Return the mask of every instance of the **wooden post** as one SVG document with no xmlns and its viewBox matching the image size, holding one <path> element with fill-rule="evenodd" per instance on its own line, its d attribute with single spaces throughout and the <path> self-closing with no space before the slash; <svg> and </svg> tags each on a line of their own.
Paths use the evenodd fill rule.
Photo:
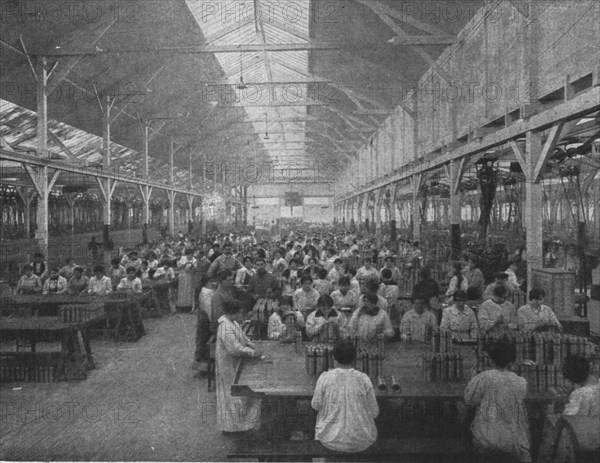
<svg viewBox="0 0 600 463">
<path fill-rule="evenodd" d="M 413 241 L 420 241 L 421 219 L 420 201 L 419 194 L 421 184 L 422 174 L 419 173 L 412 176 L 411 178 L 412 192 L 413 192 L 412 213 L 413 224 L 412 229 Z"/>
<path fill-rule="evenodd" d="M 357 220 L 359 228 L 362 224 L 363 217 L 363 213 L 362 208 L 363 210 L 364 195 L 360 195 L 357 199 Z"/>
<path fill-rule="evenodd" d="M 381 210 L 384 188 L 380 188 L 375 194 L 374 215 L 375 229 L 378 243 L 381 243 L 381 233 L 382 223 Z"/>
<path fill-rule="evenodd" d="M 75 200 L 77 196 L 77 193 L 67 193 L 63 194 L 66 200 L 69 207 L 69 216 L 70 236 L 71 234 L 70 241 L 71 245 L 70 248 L 70 255 L 73 256 L 74 244 L 74 236 L 75 232 L 74 225 L 74 208 Z"/>
<path fill-rule="evenodd" d="M 418 93 L 418 89 L 414 88 L 412 96 L 413 102 L 413 111 L 414 117 L 412 118 L 413 126 L 413 159 L 417 160 L 419 156 L 419 109 L 418 100 L 419 96 Z"/>
<path fill-rule="evenodd" d="M 152 188 L 147 185 L 140 185 L 140 190 L 143 202 L 142 217 L 142 225 L 143 243 L 148 245 L 148 228 L 150 220 L 150 199 L 152 191 Z M 143 171 L 142 173 L 143 177 L 147 182 L 149 179 L 149 121 L 145 121 L 143 129 L 143 141 L 142 164 Z"/>
<path fill-rule="evenodd" d="M 461 252 L 461 232 L 460 228 L 461 220 L 461 200 L 462 196 L 460 190 L 460 183 L 463 172 L 464 162 L 464 157 L 461 161 L 457 160 L 451 162 L 448 169 L 450 188 L 450 214 L 451 236 L 451 258 L 454 260 L 458 260 Z"/>
<path fill-rule="evenodd" d="M 104 262 L 107 268 L 110 264 L 111 249 L 110 228 L 112 221 L 111 198 L 117 183 L 117 181 L 106 178 L 100 178 L 96 177 L 97 182 L 102 195 L 103 205 L 103 234 L 104 256 Z M 102 148 L 103 154 L 103 170 L 109 171 L 111 166 L 111 158 L 110 145 L 111 141 L 110 132 L 110 112 L 114 102 L 110 101 L 109 96 L 106 96 L 104 103 L 99 100 L 100 106 L 103 113 L 103 144 Z"/>
<path fill-rule="evenodd" d="M 188 233 L 192 233 L 193 229 L 194 217 L 193 205 L 194 201 L 194 196 L 190 194 L 187 194 L 186 196 L 188 207 Z"/>
<path fill-rule="evenodd" d="M 27 187 L 18 187 L 16 190 L 19 196 L 24 204 L 24 217 L 25 235 L 26 239 L 29 239 L 31 235 L 31 204 L 36 195 L 36 189 L 34 188 L 33 190 Z"/>
<path fill-rule="evenodd" d="M 35 234 L 39 252 L 43 253 L 46 258 L 48 257 L 48 246 L 49 242 L 48 221 L 49 217 L 48 204 L 48 200 L 52 185 L 49 185 L 48 172 L 48 168 L 44 166 L 42 167 L 28 167 L 29 174 L 39 195 L 37 206 L 37 226 Z M 46 66 L 47 62 L 46 57 L 38 57 L 35 64 L 35 74 L 37 81 L 37 156 L 44 158 L 48 156 L 47 145 L 48 136 L 47 95 L 48 74 Z M 58 177 L 58 170 L 54 175 Z"/>
<path fill-rule="evenodd" d="M 543 187 L 539 180 L 548 155 L 553 150 L 562 130 L 563 122 L 559 122 L 550 128 L 546 142 L 542 144 L 541 131 L 528 131 L 526 135 L 526 149 L 524 153 L 514 140 L 510 143 L 516 158 L 520 163 L 526 179 L 525 186 L 526 186 L 525 215 L 524 221 L 526 232 L 526 246 L 528 270 L 528 289 L 532 284 L 532 269 L 543 267 Z"/>
<path fill-rule="evenodd" d="M 243 209 L 243 221 L 244 227 L 248 227 L 248 189 L 247 185 L 245 185 L 241 188 L 243 188 L 243 198 L 244 202 Z"/>
<path fill-rule="evenodd" d="M 399 188 L 399 184 L 397 183 L 392 186 L 390 197 L 390 205 L 389 203 L 390 211 L 390 240 L 395 243 L 397 239 L 397 223 L 398 217 L 396 200 L 397 202 L 397 196 Z"/>
<path fill-rule="evenodd" d="M 169 234 L 172 238 L 175 234 L 175 199 L 176 195 L 175 191 L 171 190 L 167 190 L 167 196 L 169 201 L 168 224 L 169 230 Z M 169 138 L 169 144 L 168 173 L 169 177 L 168 181 L 171 188 L 174 184 L 174 142 L 172 138 Z"/>
</svg>

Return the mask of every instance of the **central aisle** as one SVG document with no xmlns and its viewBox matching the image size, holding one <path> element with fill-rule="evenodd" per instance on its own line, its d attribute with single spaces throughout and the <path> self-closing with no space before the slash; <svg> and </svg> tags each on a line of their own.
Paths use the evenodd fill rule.
<svg viewBox="0 0 600 463">
<path fill-rule="evenodd" d="M 102 460 L 225 461 L 227 440 L 215 429 L 216 394 L 207 392 L 205 377 L 196 380 L 190 367 L 193 355 L 196 315 L 176 314 L 160 319 L 145 320 L 147 334 L 136 343 L 115 343 L 109 340 L 96 340 L 91 343 L 97 368 L 90 372 L 87 380 L 69 383 L 12 383 L 0 385 L 0 460 Z"/>
</svg>

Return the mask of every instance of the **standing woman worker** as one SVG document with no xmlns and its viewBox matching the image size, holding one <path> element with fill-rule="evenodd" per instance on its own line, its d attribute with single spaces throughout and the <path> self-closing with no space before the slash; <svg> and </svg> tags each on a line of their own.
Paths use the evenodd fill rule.
<svg viewBox="0 0 600 463">
<path fill-rule="evenodd" d="M 450 281 L 446 296 L 453 296 L 455 292 L 460 290 L 466 292 L 468 288 L 468 279 L 464 276 L 462 266 L 459 262 L 454 265 L 454 272 L 452 277 Z"/>
<path fill-rule="evenodd" d="M 185 252 L 185 256 L 178 262 L 179 275 L 178 276 L 178 290 L 176 306 L 177 310 L 181 312 L 191 312 L 194 306 L 194 272 L 197 266 L 197 260 L 194 258 L 192 249 L 188 248 Z"/>
<path fill-rule="evenodd" d="M 236 371 L 239 362 L 243 357 L 252 358 L 262 358 L 261 352 L 257 351 L 254 344 L 245 336 L 239 324 L 242 314 L 242 307 L 237 302 L 231 302 L 224 305 L 223 310 L 224 314 L 218 319 L 217 344 L 216 342 L 217 429 L 224 432 L 238 432 L 249 431 L 259 424 L 261 403 L 260 399 L 231 395 L 231 387 L 235 379 Z"/>
</svg>

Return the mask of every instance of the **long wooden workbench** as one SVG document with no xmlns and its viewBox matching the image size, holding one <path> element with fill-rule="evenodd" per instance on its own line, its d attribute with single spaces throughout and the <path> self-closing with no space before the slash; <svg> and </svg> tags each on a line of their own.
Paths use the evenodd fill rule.
<svg viewBox="0 0 600 463">
<path fill-rule="evenodd" d="M 115 292 L 103 296 L 95 295 L 72 295 L 66 294 L 44 295 L 13 295 L 3 296 L 0 300 L 0 311 L 3 316 L 32 317 L 37 318 L 58 316 L 60 306 L 83 307 L 94 305 L 103 307 L 106 321 L 114 321 L 114 336 L 115 340 L 137 341 L 145 332 L 139 306 L 146 296 Z"/>
<path fill-rule="evenodd" d="M 421 356 L 432 349 L 429 345 L 416 343 L 412 344 L 396 342 L 386 345 L 383 372 L 388 391 L 378 391 L 376 380 L 372 378 L 380 408 L 380 415 L 376 421 L 381 439 L 386 439 L 411 436 L 455 438 L 459 443 L 467 440 L 472 411 L 464 405 L 464 390 L 472 374 L 471 369 L 476 363 L 475 346 L 453 345 L 453 352 L 460 353 L 464 360 L 464 377 L 462 381 L 432 382 L 423 377 Z M 262 429 L 268 441 L 288 439 L 290 426 L 296 426 L 302 421 L 301 427 L 306 430 L 314 429 L 316 415 L 310 408 L 309 402 L 313 395 L 318 376 L 307 374 L 305 366 L 304 346 L 298 354 L 293 344 L 281 344 L 277 342 L 257 342 L 257 348 L 265 354 L 265 360 L 247 359 L 240 360 L 231 390 L 232 395 L 262 398 Z M 543 393 L 529 393 L 526 400 L 532 435 L 532 447 L 535 456 L 541 440 L 541 431 L 546 418 L 547 405 L 564 398 Z M 390 378 L 393 374 L 402 389 L 398 392 L 392 391 Z M 305 416 L 299 418 L 293 415 L 297 413 Z"/>
<path fill-rule="evenodd" d="M 95 367 L 87 330 L 88 326 L 98 320 L 103 318 L 103 314 L 98 314 L 86 321 L 74 323 L 62 322 L 56 317 L 0 317 L 0 340 L 4 342 L 14 340 L 27 344 L 32 352 L 2 352 L 0 366 L 0 381 L 40 381 L 44 382 L 67 379 L 85 379 L 86 371 Z M 36 352 L 36 342 L 61 342 L 61 350 L 57 352 Z"/>
<path fill-rule="evenodd" d="M 304 346 L 298 354 L 293 344 L 282 344 L 278 342 L 264 342 L 257 342 L 257 348 L 265 354 L 265 360 L 247 359 L 240 361 L 235 381 L 231 389 L 233 395 L 261 397 L 269 396 L 302 399 L 311 399 L 319 376 L 307 374 L 305 367 Z M 471 375 L 471 369 L 476 365 L 476 354 L 473 346 L 453 345 L 453 352 L 460 353 L 464 360 L 464 377 L 462 381 L 444 381 L 432 382 L 423 378 L 421 356 L 430 351 L 431 347 L 422 343 L 403 343 L 397 342 L 386 344 L 385 353 L 386 357 L 383 364 L 383 374 L 387 387 L 385 392 L 378 390 L 375 382 L 376 395 L 381 398 L 417 398 L 436 397 L 450 399 L 462 399 L 465 388 Z M 528 394 L 529 400 L 552 400 L 551 396 L 541 393 Z M 395 376 L 401 388 L 400 392 L 392 392 L 390 377 Z"/>
</svg>

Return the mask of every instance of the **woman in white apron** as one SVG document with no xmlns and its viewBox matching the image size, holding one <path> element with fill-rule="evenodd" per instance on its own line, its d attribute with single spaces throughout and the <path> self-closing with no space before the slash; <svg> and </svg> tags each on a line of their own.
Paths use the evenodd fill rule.
<svg viewBox="0 0 600 463">
<path fill-rule="evenodd" d="M 226 304 L 223 308 L 224 315 L 219 318 L 218 323 L 216 350 L 217 420 L 217 429 L 226 432 L 238 432 L 249 431 L 260 423 L 261 400 L 245 397 L 235 397 L 231 395 L 231 387 L 235 378 L 237 366 L 243 357 L 256 357 L 260 358 L 262 354 L 256 350 L 255 346 L 244 334 L 238 322 L 242 315 L 242 307 L 237 303 L 232 302 Z"/>
</svg>

